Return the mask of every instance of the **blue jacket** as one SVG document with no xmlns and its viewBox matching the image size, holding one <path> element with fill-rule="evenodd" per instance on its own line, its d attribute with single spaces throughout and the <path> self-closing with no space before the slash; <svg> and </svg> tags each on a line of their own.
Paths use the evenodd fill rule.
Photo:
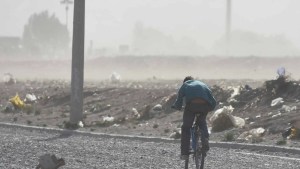
<svg viewBox="0 0 300 169">
<path fill-rule="evenodd" d="M 181 111 L 183 103 L 183 99 L 185 96 L 185 102 L 187 103 L 191 101 L 192 99 L 197 98 L 201 98 L 207 101 L 212 107 L 213 110 L 216 106 L 216 101 L 214 97 L 212 95 L 211 91 L 207 85 L 200 81 L 196 80 L 189 80 L 185 82 L 184 82 L 180 89 L 179 89 L 176 101 L 175 102 L 172 107 Z"/>
</svg>

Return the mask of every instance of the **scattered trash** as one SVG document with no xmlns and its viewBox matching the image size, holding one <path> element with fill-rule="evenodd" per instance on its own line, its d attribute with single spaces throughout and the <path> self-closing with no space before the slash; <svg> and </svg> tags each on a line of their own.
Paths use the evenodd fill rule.
<svg viewBox="0 0 300 169">
<path fill-rule="evenodd" d="M 181 137 L 181 129 L 179 128 L 177 129 L 173 132 L 170 134 L 169 138 L 178 139 L 182 138 Z"/>
<path fill-rule="evenodd" d="M 285 113 L 286 113 L 297 110 L 297 106 L 289 107 L 291 106 L 283 105 L 281 109 L 280 108 L 280 112 Z"/>
<path fill-rule="evenodd" d="M 272 100 L 271 104 L 271 108 L 272 107 L 282 104 L 284 102 L 283 99 L 284 98 L 279 97 L 279 98 Z"/>
<path fill-rule="evenodd" d="M 84 126 L 83 122 L 81 121 L 79 121 L 78 124 L 79 127 L 83 128 Z"/>
<path fill-rule="evenodd" d="M 260 128 L 256 128 L 249 131 L 246 131 L 241 134 L 237 139 L 239 141 L 251 141 L 253 143 L 262 141 L 262 138 L 265 132 L 265 129 L 261 127 Z"/>
<path fill-rule="evenodd" d="M 114 117 L 110 116 L 104 116 L 103 118 L 103 122 L 113 122 L 114 121 Z"/>
<path fill-rule="evenodd" d="M 235 102 L 237 101 L 233 98 L 236 96 L 240 94 L 240 90 L 241 90 L 240 86 L 236 87 L 229 87 L 229 89 L 233 90 L 233 92 L 230 97 L 230 99 L 229 97 L 227 101 L 230 102 Z"/>
<path fill-rule="evenodd" d="M 114 71 L 110 77 L 110 81 L 113 83 L 120 83 L 121 81 L 121 76 L 117 73 L 115 72 Z"/>
<path fill-rule="evenodd" d="M 17 96 L 15 96 L 9 100 L 15 107 L 15 108 L 22 109 L 25 107 L 25 103 L 21 100 L 18 94 L 15 95 Z"/>
<path fill-rule="evenodd" d="M 114 124 L 113 127 L 119 127 L 121 125 L 119 124 Z"/>
<path fill-rule="evenodd" d="M 272 118 L 275 118 L 281 116 L 281 113 L 280 112 L 274 115 L 272 115 Z"/>
<path fill-rule="evenodd" d="M 14 78 L 12 74 L 8 73 L 5 73 L 3 76 L 3 82 L 6 84 L 11 85 L 16 83 L 16 79 Z"/>
<path fill-rule="evenodd" d="M 25 100 L 23 101 L 27 102 L 31 102 L 30 103 L 37 101 L 37 97 L 33 94 L 26 94 Z"/>
<path fill-rule="evenodd" d="M 56 159 L 58 158 L 54 155 L 46 154 L 41 156 L 40 155 L 39 162 L 39 163 L 37 167 L 35 168 L 38 169 L 58 169 L 60 167 L 65 165 L 65 163 L 64 159 L 60 158 L 61 159 Z"/>
<path fill-rule="evenodd" d="M 155 105 L 152 109 L 152 110 L 157 111 L 162 111 L 162 105 L 159 104 Z"/>
<path fill-rule="evenodd" d="M 137 110 L 136 108 L 132 108 L 132 110 L 133 114 L 136 119 L 139 119 L 141 116 Z"/>
<path fill-rule="evenodd" d="M 282 133 L 282 137 L 286 139 L 294 139 L 300 137 L 300 133 L 299 135 L 300 130 L 293 126 L 291 126 Z"/>
<path fill-rule="evenodd" d="M 285 75 L 285 68 L 283 67 L 279 67 L 277 70 L 278 77 L 284 77 Z"/>
</svg>

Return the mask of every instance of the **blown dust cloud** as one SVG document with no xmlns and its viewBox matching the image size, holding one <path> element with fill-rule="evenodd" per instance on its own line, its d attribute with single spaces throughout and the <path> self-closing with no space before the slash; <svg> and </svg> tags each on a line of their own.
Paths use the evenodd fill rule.
<svg viewBox="0 0 300 169">
<path fill-rule="evenodd" d="M 292 147 L 299 147 L 299 133 L 287 133 L 285 129 L 293 127 L 300 131 L 300 118 L 299 113 L 300 101 L 300 74 L 299 25 L 285 18 L 294 18 L 297 14 L 296 5 L 300 2 L 293 0 L 281 2 L 277 1 L 234 1 L 231 27 L 226 29 L 226 3 L 222 1 L 191 1 L 184 3 L 180 0 L 168 1 L 155 1 L 145 0 L 145 4 L 138 0 L 101 2 L 103 1 L 86 1 L 86 24 L 84 76 L 84 116 L 80 130 L 85 131 L 163 137 L 179 139 L 183 113 L 170 108 L 176 97 L 176 93 L 184 77 L 190 75 L 205 82 L 210 86 L 217 101 L 217 109 L 208 115 L 208 124 L 212 133 L 211 140 L 220 141 L 230 141 L 276 145 L 284 143 Z M 0 74 L 6 76 L 0 84 L 0 121 L 5 122 L 43 127 L 66 128 L 70 117 L 71 42 L 73 15 L 73 5 L 69 6 L 69 22 L 65 21 L 65 8 L 61 4 L 48 1 L 43 4 L 39 1 L 33 8 L 29 1 L 23 1 L 18 8 L 12 8 L 12 1 L 5 0 L 2 5 L 13 12 L 23 14 L 18 17 L 11 15 L 9 20 L 0 18 L 3 23 L 12 29 L 0 28 Z M 41 17 L 48 18 L 60 30 L 53 33 L 42 24 L 36 28 L 40 31 L 45 31 L 48 37 L 41 36 L 39 41 L 33 42 L 40 33 L 34 34 L 32 20 Z M 25 106 L 18 107 L 10 101 L 17 94 Z M 284 80 L 278 78 L 277 70 L 280 66 L 286 69 Z M 221 128 L 214 123 L 219 112 L 224 118 Z M 58 36 L 57 41 L 47 43 L 58 32 L 68 32 Z M 248 7 L 257 7 L 257 15 L 253 15 L 253 10 L 246 10 Z M 191 9 L 179 16 L 178 13 L 182 8 Z M 64 42 L 64 49 L 56 44 Z M 265 15 L 267 6 L 269 13 Z M 49 10 L 45 4 L 52 7 Z M 230 44 L 228 40 L 230 34 Z"/>
</svg>

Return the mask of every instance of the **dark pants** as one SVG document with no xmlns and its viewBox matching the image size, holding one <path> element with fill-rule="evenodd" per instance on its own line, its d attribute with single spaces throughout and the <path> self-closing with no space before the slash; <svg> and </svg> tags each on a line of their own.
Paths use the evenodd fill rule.
<svg viewBox="0 0 300 169">
<path fill-rule="evenodd" d="M 200 114 L 199 124 L 201 132 L 201 139 L 202 141 L 207 138 L 208 140 L 209 136 L 206 120 L 206 117 L 211 108 L 208 104 L 201 104 L 191 103 L 186 105 L 183 116 L 183 124 L 181 128 L 182 133 L 181 136 L 181 154 L 184 155 L 188 154 L 189 153 L 190 143 L 190 136 L 191 138 L 190 130 L 193 124 L 195 118 L 195 114 L 197 113 L 201 113 Z"/>
</svg>

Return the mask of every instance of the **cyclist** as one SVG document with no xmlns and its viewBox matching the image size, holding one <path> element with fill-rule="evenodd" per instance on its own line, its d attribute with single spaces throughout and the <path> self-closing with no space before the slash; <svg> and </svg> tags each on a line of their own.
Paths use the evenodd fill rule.
<svg viewBox="0 0 300 169">
<path fill-rule="evenodd" d="M 183 160 L 187 159 L 189 155 L 190 139 L 190 130 L 194 121 L 195 115 L 196 113 L 200 113 L 200 124 L 198 124 L 202 130 L 201 137 L 202 146 L 205 151 L 209 151 L 209 141 L 208 143 L 209 135 L 206 120 L 207 113 L 214 109 L 216 105 L 216 101 L 211 92 L 208 86 L 204 83 L 198 80 L 195 80 L 192 76 L 188 76 L 184 78 L 183 83 L 178 92 L 177 98 L 175 102 L 171 107 L 181 111 L 183 103 L 183 98 L 185 98 L 185 107 L 183 115 L 183 123 L 181 129 L 181 154 L 180 158 Z"/>
</svg>

